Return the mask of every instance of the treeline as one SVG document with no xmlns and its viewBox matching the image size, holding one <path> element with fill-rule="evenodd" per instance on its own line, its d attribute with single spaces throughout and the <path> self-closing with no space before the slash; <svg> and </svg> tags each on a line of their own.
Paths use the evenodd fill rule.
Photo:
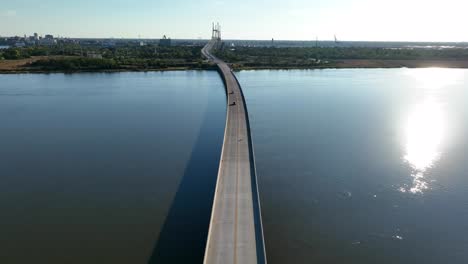
<svg viewBox="0 0 468 264">
<path fill-rule="evenodd" d="M 346 47 L 316 47 L 312 48 L 300 47 L 286 48 L 264 47 L 237 47 L 234 49 L 230 48 L 226 48 L 217 51 L 217 56 L 231 63 L 241 64 L 247 66 L 310 66 L 323 64 L 325 62 L 332 63 L 337 60 L 355 59 L 378 60 L 468 60 L 468 49 L 397 49 Z"/>
<path fill-rule="evenodd" d="M 36 61 L 26 65 L 27 70 L 54 71 L 79 71 L 84 70 L 88 71 L 99 70 L 143 70 L 180 68 L 195 69 L 208 69 L 214 67 L 202 59 L 201 52 L 202 47 L 196 46 L 184 46 L 162 47 L 154 45 L 143 46 L 131 45 L 124 45 L 116 47 L 86 46 L 81 46 L 77 44 L 67 44 L 47 47 L 41 46 L 17 48 L 12 48 L 0 50 L 0 58 L 8 60 L 14 60 L 30 58 L 36 56 Z M 37 60 L 37 56 L 42 56 L 40 60 Z"/>
<path fill-rule="evenodd" d="M 82 46 L 78 44 L 62 44 L 48 47 L 46 46 L 22 47 L 18 47 L 0 50 L 0 56 L 4 59 L 11 60 L 27 58 L 34 56 L 82 56 L 86 57 L 90 54 L 102 56 L 103 58 L 112 59 L 122 59 L 126 58 L 143 59 L 178 59 L 191 62 L 198 60 L 201 56 L 201 46 L 185 46 L 163 47 L 155 45 L 142 46 L 130 45 L 114 47 L 88 46 Z"/>
<path fill-rule="evenodd" d="M 196 69 L 207 69 L 212 68 L 212 65 L 202 61 L 187 63 L 189 62 L 179 62 L 154 59 L 126 59 L 122 60 L 116 59 L 71 57 L 65 57 L 61 58 L 48 58 L 39 60 L 31 63 L 27 66 L 29 70 L 52 71 L 88 71 L 111 70 L 150 70 L 179 68 Z"/>
<path fill-rule="evenodd" d="M 149 45 L 147 46 L 126 46 L 115 48 L 101 48 L 97 51 L 105 57 L 110 58 L 125 58 L 148 59 L 177 59 L 187 61 L 195 61 L 201 58 L 201 46 L 183 46 L 165 47 L 161 47 L 153 45 Z"/>
<path fill-rule="evenodd" d="M 0 50 L 0 59 L 13 60 L 29 58 L 33 56 L 46 56 L 50 54 L 51 55 L 59 55 L 59 52 L 56 52 L 56 48 L 48 47 L 42 47 L 39 46 L 35 47 L 30 47 L 14 48 L 10 48 L 2 50 Z"/>
<path fill-rule="evenodd" d="M 105 70 L 118 69 L 119 67 L 115 60 L 111 59 L 82 58 L 62 58 L 58 59 L 44 59 L 33 62 L 29 66 L 43 70 L 58 71 L 65 71 L 88 70 Z"/>
</svg>

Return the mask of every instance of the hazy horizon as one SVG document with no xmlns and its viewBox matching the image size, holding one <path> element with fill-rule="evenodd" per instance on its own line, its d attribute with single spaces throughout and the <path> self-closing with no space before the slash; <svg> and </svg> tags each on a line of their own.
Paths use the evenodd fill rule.
<svg viewBox="0 0 468 264">
<path fill-rule="evenodd" d="M 31 36 L 35 33 L 38 33 L 38 35 L 43 37 L 48 34 L 51 34 L 55 37 L 63 38 L 68 39 L 104 39 L 127 40 L 158 40 L 163 37 L 150 37 L 146 38 L 142 37 L 105 37 L 101 36 L 91 37 L 81 37 L 67 36 L 57 35 L 50 32 L 33 32 L 31 33 L 18 34 L 8 35 L 0 35 L 0 37 L 18 37 Z M 374 42 L 379 43 L 438 43 L 468 43 L 468 41 L 427 41 L 393 40 L 348 40 L 339 38 L 339 42 L 343 43 L 350 42 L 360 42 L 364 43 L 368 42 L 370 43 Z M 334 39 L 274 39 L 275 42 L 334 42 Z M 223 38 L 224 41 L 271 41 L 271 39 L 245 39 Z M 188 40 L 205 41 L 209 41 L 210 38 L 183 38 L 170 38 L 173 40 Z"/>
<path fill-rule="evenodd" d="M 219 21 L 223 28 L 223 38 L 237 40 L 265 40 L 272 39 L 297 41 L 332 40 L 334 35 L 344 41 L 441 42 L 468 42 L 468 34 L 462 34 L 462 27 L 466 22 L 464 11 L 468 7 L 468 3 L 458 0 L 446 0 L 442 6 L 439 1 L 430 1 L 415 0 L 407 3 L 403 0 L 385 1 L 355 0 L 356 1 L 331 0 L 326 2 L 315 0 L 292 0 L 288 1 L 272 0 L 266 4 L 262 2 L 242 0 L 231 2 L 220 0 L 213 1 L 201 0 L 196 3 L 185 0 L 162 0 L 158 1 L 142 0 L 135 1 L 123 0 L 94 2 L 90 0 L 85 0 L 78 2 L 64 2 L 56 0 L 21 0 L 13 2 L 5 2 L 0 8 L 0 24 L 5 25 L 0 30 L 0 36 L 30 35 L 34 33 L 58 35 L 73 38 L 130 38 L 157 39 L 165 35 L 174 39 L 206 39 L 210 37 L 211 22 Z"/>
</svg>

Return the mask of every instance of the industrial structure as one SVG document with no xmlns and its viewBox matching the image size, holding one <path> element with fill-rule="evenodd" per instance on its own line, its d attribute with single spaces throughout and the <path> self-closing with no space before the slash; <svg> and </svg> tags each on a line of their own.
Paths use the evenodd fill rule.
<svg viewBox="0 0 468 264">
<path fill-rule="evenodd" d="M 167 47 L 171 46 L 172 42 L 171 44 L 171 38 L 167 38 L 165 34 L 161 40 L 160 38 L 159 45 L 160 46 Z"/>
</svg>

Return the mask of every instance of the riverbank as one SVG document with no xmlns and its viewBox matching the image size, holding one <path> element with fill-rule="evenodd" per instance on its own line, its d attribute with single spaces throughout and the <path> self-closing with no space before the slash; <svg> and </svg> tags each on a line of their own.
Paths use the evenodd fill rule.
<svg viewBox="0 0 468 264">
<path fill-rule="evenodd" d="M 0 52 L 0 73 L 64 73 L 87 72 L 135 72 L 197 70 L 216 70 L 215 66 L 202 58 L 200 46 L 185 46 L 163 47 L 153 45 L 143 46 L 127 45 L 110 48 L 99 46 L 73 45 L 62 45 L 64 46 L 15 48 Z M 234 70 L 285 69 L 383 68 L 425 68 L 429 67 L 452 68 L 468 68 L 468 49 L 459 48 L 449 49 L 415 49 L 411 48 L 401 49 L 393 49 L 362 47 L 296 47 L 292 48 L 231 46 L 222 44 L 214 55 L 230 64 Z"/>
<path fill-rule="evenodd" d="M 361 68 L 365 69 L 374 68 L 457 68 L 468 69 L 468 60 L 396 60 L 369 60 L 349 59 L 347 60 L 328 61 L 325 63 L 314 65 L 297 65 L 293 66 L 283 65 L 279 66 L 277 65 L 269 66 L 271 65 L 248 66 L 241 64 L 233 64 L 233 68 L 236 70 L 284 70 L 307 69 L 346 69 Z"/>
<path fill-rule="evenodd" d="M 0 74 L 13 74 L 36 73 L 69 73 L 92 72 L 101 72 L 105 73 L 120 72 L 141 72 L 164 71 L 204 70 L 215 70 L 215 67 L 207 63 L 185 63 L 180 66 L 172 66 L 154 67 L 148 66 L 142 67 L 135 65 L 122 65 L 116 64 L 111 61 L 103 59 L 93 59 L 70 56 L 34 56 L 26 59 L 8 60 L 4 60 L 0 61 Z"/>
<path fill-rule="evenodd" d="M 0 51 L 0 73 L 41 73 L 64 72 L 68 73 L 79 72 L 116 72 L 127 71 L 131 72 L 150 71 L 196 70 L 197 69 L 204 70 L 214 68 L 211 64 L 203 60 L 201 54 L 201 46 L 171 46 L 143 45 L 143 46 L 130 43 L 113 46 L 107 46 L 100 44 L 86 45 L 79 44 L 61 43 L 60 45 L 50 46 L 36 46 L 15 48 L 11 48 Z"/>
<path fill-rule="evenodd" d="M 411 68 L 441 67 L 448 68 L 468 68 L 468 49 L 392 49 L 361 47 L 304 47 L 286 48 L 264 47 L 223 47 L 216 51 L 215 55 L 219 58 L 233 65 L 236 70 L 249 69 L 316 69 L 339 68 L 400 68 L 404 67 Z"/>
<path fill-rule="evenodd" d="M 446 68 L 468 68 L 468 60 L 394 60 L 347 59 L 343 60 L 330 61 L 315 65 L 270 65 L 248 66 L 241 64 L 233 63 L 232 66 L 235 71 L 244 70 L 266 70 L 264 69 L 279 70 L 310 69 L 339 69 L 362 68 L 427 68 L 431 67 Z M 52 69 L 30 66 L 39 61 L 55 59 L 56 60 L 69 59 L 69 57 L 59 56 L 39 56 L 26 59 L 14 60 L 6 60 L 0 61 L 0 74 L 48 73 L 69 73 L 92 72 L 112 73 L 113 72 L 146 72 L 169 71 L 200 70 L 216 70 L 216 67 L 204 63 L 203 67 L 199 67 L 199 64 L 181 66 L 177 67 L 154 68 L 150 67 L 145 68 L 141 67 L 127 66 L 118 65 L 114 68 L 89 68 L 67 69 Z"/>
</svg>

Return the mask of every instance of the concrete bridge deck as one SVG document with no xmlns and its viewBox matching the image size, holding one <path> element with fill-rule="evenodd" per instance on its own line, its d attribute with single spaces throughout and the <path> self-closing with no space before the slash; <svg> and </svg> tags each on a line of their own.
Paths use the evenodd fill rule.
<svg viewBox="0 0 468 264">
<path fill-rule="evenodd" d="M 252 145 L 248 115 L 244 97 L 240 86 L 235 76 L 227 64 L 210 53 L 216 44 L 216 40 L 211 40 L 202 50 L 203 55 L 218 66 L 220 74 L 224 81 L 227 97 L 227 113 L 224 140 L 217 182 L 204 261 L 205 264 L 237 264 L 266 263 L 260 205 L 257 184 L 253 147 Z"/>
</svg>

